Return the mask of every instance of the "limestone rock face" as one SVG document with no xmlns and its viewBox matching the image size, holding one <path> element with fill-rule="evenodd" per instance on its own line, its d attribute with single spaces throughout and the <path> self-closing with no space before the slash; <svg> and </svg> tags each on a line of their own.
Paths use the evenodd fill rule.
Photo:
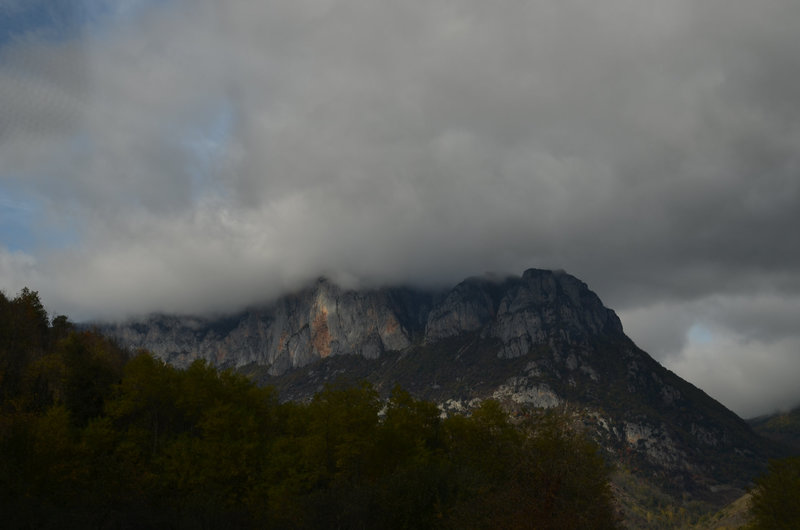
<svg viewBox="0 0 800 530">
<path fill-rule="evenodd" d="M 582 282 L 563 272 L 527 270 L 521 279 L 508 289 L 498 304 L 496 317 L 488 333 L 502 342 L 501 356 L 510 358 L 527 355 L 537 344 L 560 344 L 572 346 L 585 345 L 594 337 L 605 334 L 622 335 L 622 325 L 613 311 L 604 307 L 599 298 Z"/>
<path fill-rule="evenodd" d="M 183 316 L 152 315 L 143 320 L 100 326 L 104 332 L 129 347 L 146 349 L 178 367 L 188 366 L 194 359 L 204 359 L 220 367 L 238 367 L 250 364 L 268 365 L 274 375 L 332 355 L 353 354 L 375 359 L 388 350 L 401 350 L 410 346 L 413 338 L 422 329 L 409 309 L 426 309 L 430 303 L 425 296 L 406 289 L 388 289 L 359 292 L 344 290 L 324 279 L 301 291 L 281 298 L 270 305 L 250 310 L 235 316 L 218 319 Z"/>
<path fill-rule="evenodd" d="M 426 342 L 433 343 L 445 338 L 455 336 L 480 329 L 487 325 L 494 318 L 495 310 L 495 304 L 491 296 L 491 285 L 477 279 L 469 279 L 459 284 L 449 292 L 428 314 L 425 335 Z"/>
<path fill-rule="evenodd" d="M 622 326 L 614 312 L 604 307 L 601 301 L 583 282 L 563 272 L 528 269 L 521 278 L 510 278 L 497 283 L 486 279 L 468 279 L 450 291 L 441 303 L 437 304 L 428 316 L 425 338 L 428 343 L 482 329 L 482 337 L 499 338 L 501 345 L 500 357 L 511 358 L 527 355 L 537 344 L 562 344 L 574 346 L 588 343 L 592 337 L 604 334 L 622 334 Z"/>
<path fill-rule="evenodd" d="M 191 316 L 155 315 L 139 321 L 102 325 L 101 329 L 128 347 L 147 349 L 170 363 L 183 368 L 199 357 L 221 367 L 239 367 L 250 364 L 266 365 L 274 376 L 329 356 L 352 354 L 371 359 L 380 357 L 384 352 L 404 350 L 417 341 L 430 344 L 466 333 L 478 333 L 483 338 L 495 338 L 502 344 L 498 356 L 509 358 L 524 356 L 539 344 L 581 344 L 601 333 L 623 333 L 619 320 L 584 283 L 565 273 L 531 269 L 518 278 L 470 278 L 443 292 L 396 288 L 356 291 L 343 289 L 322 278 L 306 289 L 283 297 L 268 306 L 252 309 L 236 316 L 216 319 Z"/>
</svg>

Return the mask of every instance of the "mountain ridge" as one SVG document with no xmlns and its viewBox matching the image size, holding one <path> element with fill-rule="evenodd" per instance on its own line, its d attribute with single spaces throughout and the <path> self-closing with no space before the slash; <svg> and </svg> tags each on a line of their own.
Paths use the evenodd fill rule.
<svg viewBox="0 0 800 530">
<path fill-rule="evenodd" d="M 757 432 L 763 436 L 790 447 L 795 453 L 800 453 L 800 406 L 797 406 L 788 411 L 765 415 L 753 418 L 747 420 L 748 424 Z"/>
<path fill-rule="evenodd" d="M 381 352 L 404 349 L 421 340 L 428 343 L 481 328 L 493 320 L 498 320 L 488 333 L 504 341 L 501 356 L 512 357 L 525 354 L 533 345 L 552 338 L 570 341 L 585 339 L 585 334 L 597 334 L 605 324 L 610 323 L 610 331 L 623 333 L 620 321 L 583 282 L 565 272 L 528 269 L 519 277 L 470 277 L 448 290 L 427 290 L 408 287 L 388 287 L 364 290 L 343 289 L 325 278 L 273 302 L 223 318 L 156 314 L 119 323 L 100 323 L 100 329 L 131 347 L 148 349 L 161 358 L 178 366 L 185 366 L 198 357 L 221 367 L 238 367 L 253 363 L 269 366 L 273 376 L 331 355 L 356 354 L 368 358 L 378 357 Z M 559 327 L 562 337 L 548 337 L 544 328 L 565 320 L 571 325 Z"/>
</svg>

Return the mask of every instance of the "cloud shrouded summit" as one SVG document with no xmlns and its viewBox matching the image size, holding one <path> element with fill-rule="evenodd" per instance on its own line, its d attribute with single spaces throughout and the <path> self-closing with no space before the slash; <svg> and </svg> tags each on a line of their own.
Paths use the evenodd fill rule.
<svg viewBox="0 0 800 530">
<path fill-rule="evenodd" d="M 391 6 L 360 1 L 224 2 L 171 0 L 103 4 L 96 13 L 81 5 L 65 31 L 54 31 L 65 17 L 41 14 L 0 38 L 0 286 L 12 295 L 25 284 L 39 290 L 48 307 L 80 318 L 118 316 L 156 310 L 190 312 L 227 311 L 274 296 L 322 273 L 352 284 L 410 283 L 447 284 L 484 271 L 519 273 L 527 267 L 563 268 L 587 282 L 620 316 L 634 338 L 663 362 L 744 415 L 800 400 L 787 374 L 800 374 L 800 248 L 793 233 L 800 224 L 800 91 L 800 4 L 792 0 L 659 1 L 423 2 L 414 0 Z M 7 0 L 0 9 L 19 14 L 24 4 Z"/>
</svg>

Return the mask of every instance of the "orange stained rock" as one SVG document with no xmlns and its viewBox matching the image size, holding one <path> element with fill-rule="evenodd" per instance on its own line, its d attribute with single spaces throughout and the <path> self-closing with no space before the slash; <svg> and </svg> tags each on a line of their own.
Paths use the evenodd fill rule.
<svg viewBox="0 0 800 530">
<path fill-rule="evenodd" d="M 331 338 L 328 325 L 328 311 L 324 304 L 319 304 L 315 307 L 316 311 L 311 326 L 311 337 L 313 348 L 319 353 L 322 358 L 329 356 L 331 352 Z"/>
<path fill-rule="evenodd" d="M 395 333 L 399 329 L 399 324 L 397 320 L 392 316 L 390 316 L 385 324 L 385 331 L 386 335 Z"/>
</svg>

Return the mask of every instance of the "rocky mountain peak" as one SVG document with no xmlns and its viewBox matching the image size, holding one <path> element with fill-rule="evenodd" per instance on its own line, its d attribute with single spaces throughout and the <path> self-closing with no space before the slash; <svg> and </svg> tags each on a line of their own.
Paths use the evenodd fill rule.
<svg viewBox="0 0 800 530">
<path fill-rule="evenodd" d="M 605 308 L 599 298 L 580 280 L 562 271 L 528 269 L 520 278 L 509 278 L 499 281 L 483 278 L 470 278 L 454 287 L 429 314 L 425 337 L 430 343 L 466 332 L 480 330 L 482 338 L 497 338 L 503 345 L 498 356 L 511 358 L 526 355 L 538 344 L 562 344 L 575 345 L 588 342 L 594 336 L 611 333 L 622 334 L 622 325 L 612 310 Z"/>
</svg>

